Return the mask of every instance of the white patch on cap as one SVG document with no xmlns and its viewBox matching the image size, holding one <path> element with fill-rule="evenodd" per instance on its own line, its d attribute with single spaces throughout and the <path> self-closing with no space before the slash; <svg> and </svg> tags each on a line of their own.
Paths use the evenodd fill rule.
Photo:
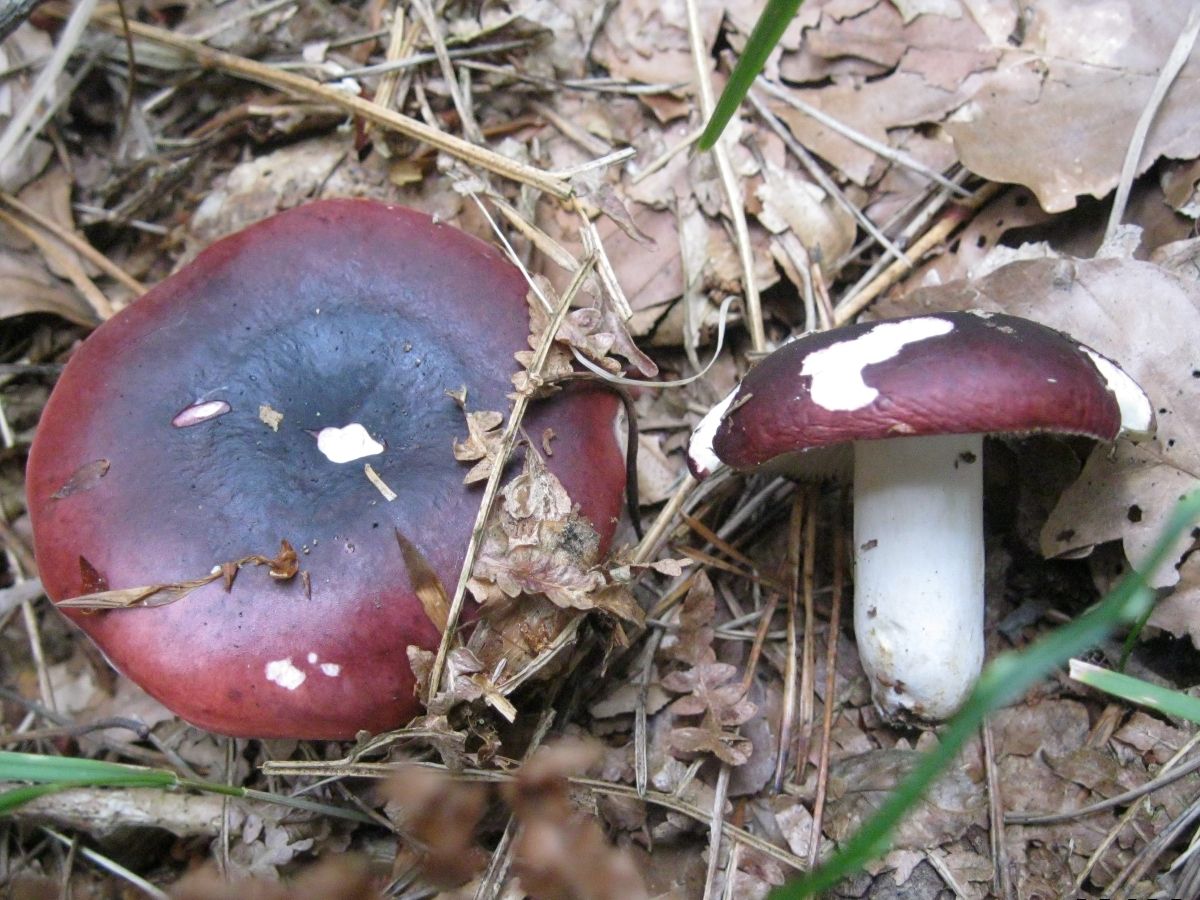
<svg viewBox="0 0 1200 900">
<path fill-rule="evenodd" d="M 317 433 L 317 447 L 331 462 L 342 464 L 384 452 L 384 446 L 373 439 L 362 424 L 352 423 L 344 427 L 326 427 Z"/>
<path fill-rule="evenodd" d="M 211 400 L 193 403 L 176 414 L 170 423 L 177 428 L 188 428 L 206 422 L 224 415 L 231 411 L 230 404 L 222 400 Z"/>
<path fill-rule="evenodd" d="M 1080 345 L 1080 349 L 1088 356 L 1104 378 L 1108 389 L 1117 401 L 1121 418 L 1121 431 L 1133 438 L 1148 437 L 1154 432 L 1154 419 L 1153 408 L 1147 396 L 1137 383 L 1115 363 L 1087 347 Z"/>
<path fill-rule="evenodd" d="M 307 661 L 311 664 L 315 664 L 319 661 L 319 656 L 314 652 L 309 652 L 307 655 Z"/>
<path fill-rule="evenodd" d="M 265 667 L 266 679 L 290 691 L 297 689 L 306 679 L 306 674 L 293 665 L 291 657 L 268 662 Z"/>
<path fill-rule="evenodd" d="M 740 384 L 705 415 L 692 434 L 688 447 L 688 457 L 694 471 L 701 477 L 705 477 L 720 467 L 723 463 L 713 450 L 713 442 L 717 431 L 726 412 L 734 400 L 740 389 Z"/>
<path fill-rule="evenodd" d="M 319 668 L 323 674 L 329 677 L 335 677 L 339 676 L 341 668 L 340 664 L 330 663 L 322 663 Z"/>
<path fill-rule="evenodd" d="M 880 393 L 865 383 L 863 373 L 864 367 L 893 358 L 907 345 L 949 333 L 955 327 L 950 320 L 933 317 L 921 317 L 880 323 L 858 337 L 840 342 L 810 353 L 805 359 L 799 375 L 811 377 L 810 396 L 816 405 L 831 411 L 852 411 L 870 405 Z"/>
</svg>

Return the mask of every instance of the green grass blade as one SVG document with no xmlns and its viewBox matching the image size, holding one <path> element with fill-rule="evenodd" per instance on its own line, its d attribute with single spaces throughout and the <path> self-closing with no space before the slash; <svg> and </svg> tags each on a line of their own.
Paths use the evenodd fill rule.
<svg viewBox="0 0 1200 900">
<path fill-rule="evenodd" d="M 1127 701 L 1148 707 L 1162 714 L 1184 719 L 1200 725 L 1200 700 L 1179 691 L 1173 690 L 1121 673 L 1105 669 L 1073 658 L 1070 662 L 1069 676 L 1073 679 Z"/>
<path fill-rule="evenodd" d="M 379 824 L 362 812 L 307 799 L 274 794 L 236 786 L 181 779 L 169 770 L 121 764 L 92 759 L 59 757 L 0 750 L 0 781 L 28 781 L 36 784 L 12 789 L 0 795 L 0 815 L 10 813 L 25 803 L 47 794 L 71 788 L 104 787 L 144 787 L 165 789 L 179 787 L 217 794 L 261 801 L 367 824 Z"/>
<path fill-rule="evenodd" d="M 905 814 L 920 800 L 934 780 L 952 764 L 961 750 L 991 712 L 1018 697 L 1057 666 L 1088 649 L 1106 637 L 1118 625 L 1136 622 L 1152 602 L 1153 592 L 1148 588 L 1144 572 L 1152 571 L 1162 563 L 1181 534 L 1200 518 L 1200 492 L 1181 500 L 1141 571 L 1132 572 L 1098 604 L 1075 620 L 1049 634 L 1022 651 L 1003 654 L 986 667 L 963 709 L 946 725 L 937 747 L 926 753 L 875 814 L 825 866 L 771 893 L 772 900 L 798 900 L 829 889 L 887 850 L 892 833 Z"/>
<path fill-rule="evenodd" d="M 705 129 L 697 143 L 701 150 L 709 150 L 714 146 L 738 107 L 744 99 L 755 79 L 762 70 L 769 56 L 804 0 L 769 0 L 760 16 Z"/>
<path fill-rule="evenodd" d="M 135 779 L 149 786 L 171 786 L 177 781 L 174 774 L 168 771 L 83 758 L 60 757 L 10 751 L 0 751 L 0 781 L 29 781 L 41 783 L 83 782 L 113 784 L 128 779 Z"/>
</svg>

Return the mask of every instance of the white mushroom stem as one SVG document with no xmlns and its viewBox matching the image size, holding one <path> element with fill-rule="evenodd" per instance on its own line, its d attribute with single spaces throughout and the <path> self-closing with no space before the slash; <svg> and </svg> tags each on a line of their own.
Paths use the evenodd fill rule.
<svg viewBox="0 0 1200 900">
<path fill-rule="evenodd" d="M 967 697 L 981 669 L 983 658 L 984 594 L 984 552 L 982 518 L 982 435 L 954 435 L 855 442 L 854 449 L 854 482 L 855 628 L 861 660 L 870 679 L 875 702 L 887 717 L 938 721 L 952 715 Z"/>
</svg>

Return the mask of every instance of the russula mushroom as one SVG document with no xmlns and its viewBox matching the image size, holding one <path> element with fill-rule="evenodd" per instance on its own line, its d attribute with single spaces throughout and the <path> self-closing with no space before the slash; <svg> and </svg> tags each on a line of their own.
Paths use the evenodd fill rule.
<svg viewBox="0 0 1200 900">
<path fill-rule="evenodd" d="M 967 697 L 983 661 L 984 588 L 982 506 L 982 439 L 985 434 L 1061 433 L 1112 441 L 1119 435 L 1148 436 L 1154 429 L 1153 409 L 1141 388 L 1111 360 L 1057 331 L 1022 318 L 968 310 L 862 324 L 800 337 L 770 354 L 697 426 L 689 446 L 689 467 L 701 478 L 722 463 L 744 471 L 775 461 L 787 471 L 826 473 L 838 468 L 829 454 L 853 445 L 855 628 L 859 650 L 877 705 L 889 718 L 937 722 L 953 713 Z"/>
<path fill-rule="evenodd" d="M 481 490 L 463 486 L 464 467 L 453 459 L 452 442 L 467 433 L 463 414 L 446 392 L 467 386 L 472 408 L 506 410 L 515 352 L 528 347 L 527 286 L 518 270 L 485 243 L 416 211 L 365 201 L 334 200 L 287 211 L 220 241 L 94 332 L 72 355 L 46 407 L 30 453 L 27 481 L 37 560 L 48 596 L 57 601 L 96 591 L 191 580 L 248 555 L 274 556 L 284 539 L 294 546 L 304 578 L 281 579 L 264 567 L 243 568 L 228 593 L 220 579 L 167 606 L 88 613 L 65 610 L 119 669 L 184 719 L 215 732 L 254 737 L 351 738 L 361 729 L 376 732 L 403 724 L 419 710 L 405 647 L 434 648 L 441 637 L 416 595 L 395 532 L 414 545 L 449 591 L 458 579 Z M 621 509 L 625 465 L 614 430 L 616 398 L 591 386 L 574 386 L 533 407 L 524 424 L 530 436 L 554 433 L 548 464 L 606 544 Z"/>
</svg>

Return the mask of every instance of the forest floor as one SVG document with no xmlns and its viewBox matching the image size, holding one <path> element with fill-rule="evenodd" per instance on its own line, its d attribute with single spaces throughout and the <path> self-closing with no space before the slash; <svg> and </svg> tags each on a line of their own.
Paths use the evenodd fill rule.
<svg viewBox="0 0 1200 900">
<path fill-rule="evenodd" d="M 701 126 L 755 22 L 746 5 L 715 0 L 516 0 L 495 4 L 225 0 L 42 3 L 0 46 L 0 534 L 7 561 L 0 582 L 0 739 L 6 749 L 156 766 L 209 782 L 319 800 L 362 812 L 371 825 L 263 802 L 178 790 L 88 786 L 42 797 L 0 819 L 0 875 L 13 896 L 362 897 L 760 897 L 826 858 L 858 829 L 939 732 L 891 725 L 876 711 L 853 638 L 845 489 L 725 473 L 697 484 L 683 454 L 695 424 L 766 353 L 794 335 L 866 321 L 970 307 L 1025 316 L 1062 330 L 1121 364 L 1144 388 L 1157 410 L 1158 436 L 1138 446 L 1040 437 L 989 439 L 985 477 L 988 658 L 1029 643 L 1094 604 L 1159 536 L 1176 500 L 1200 479 L 1200 70 L 1193 3 L 1173 0 L 1135 11 L 1119 0 L 811 0 L 803 5 L 714 153 L 694 149 Z M 624 589 L 524 597 L 533 618 L 495 628 L 556 630 L 501 674 L 473 671 L 465 648 L 435 710 L 408 728 L 354 743 L 230 739 L 189 726 L 112 669 L 41 593 L 25 496 L 24 464 L 42 410 L 66 359 L 90 332 L 216 240 L 279 211 L 331 196 L 411 205 L 495 244 L 498 231 L 548 295 L 564 292 L 584 259 L 594 266 L 575 302 L 586 310 L 559 343 L 633 379 L 685 384 L 636 388 L 640 540 L 625 517 L 597 583 Z M 1200 777 L 1163 778 L 1195 758 L 1196 726 L 1099 693 L 1061 669 L 994 716 L 866 870 L 835 889 L 844 898 L 1183 896 L 1199 877 L 1200 855 L 1190 854 Z M 1200 574 L 1191 536 L 1150 580 L 1161 597 L 1124 671 L 1181 690 L 1200 682 Z M 466 603 L 505 593 L 484 566 Z M 1123 654 L 1119 634 L 1088 658 L 1112 668 Z M 486 456 L 506 409 L 473 432 Z M 1144 787 L 1145 795 L 1085 814 L 1070 813 Z M 1016 823 L 1014 814 L 1064 813 L 1052 823 Z"/>
</svg>

